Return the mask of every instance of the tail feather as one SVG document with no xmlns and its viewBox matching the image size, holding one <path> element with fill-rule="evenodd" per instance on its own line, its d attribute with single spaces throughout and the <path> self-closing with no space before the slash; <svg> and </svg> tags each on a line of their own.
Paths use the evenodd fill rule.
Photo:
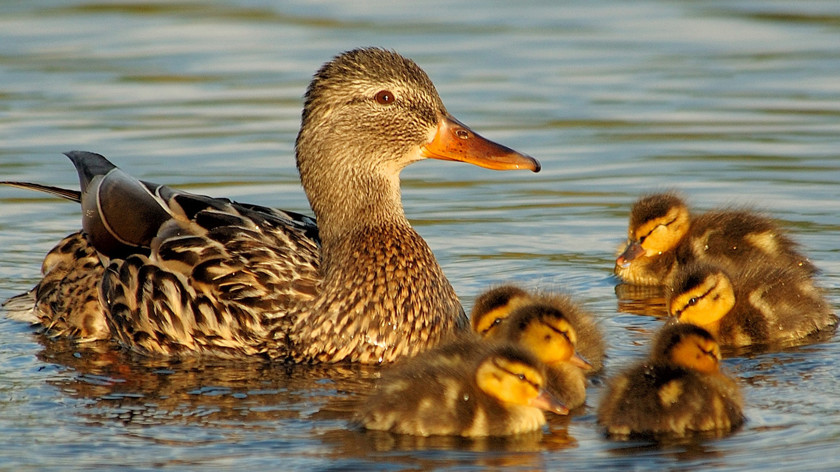
<svg viewBox="0 0 840 472">
<path fill-rule="evenodd" d="M 7 181 L 0 181 L 0 185 L 5 185 L 29 190 L 33 190 L 47 193 L 72 201 L 79 203 L 81 202 L 81 192 L 79 191 L 27 182 Z"/>
<path fill-rule="evenodd" d="M 40 321 L 36 313 L 36 307 L 34 290 L 32 290 L 13 297 L 3 302 L 2 306 L 6 313 L 8 318 L 10 319 L 32 323 L 37 323 Z"/>
</svg>

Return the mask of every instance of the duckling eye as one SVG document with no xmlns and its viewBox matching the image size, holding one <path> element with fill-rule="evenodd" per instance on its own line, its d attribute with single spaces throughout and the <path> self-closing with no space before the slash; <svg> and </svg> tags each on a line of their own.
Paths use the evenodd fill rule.
<svg viewBox="0 0 840 472">
<path fill-rule="evenodd" d="M 692 306 L 696 304 L 699 301 L 697 297 L 692 297 L 694 298 L 689 299 L 687 304 L 688 306 Z"/>
<path fill-rule="evenodd" d="M 526 380 L 526 376 L 523 374 L 519 374 L 517 377 L 520 379 L 518 380 L 524 381 Z"/>
<path fill-rule="evenodd" d="M 382 90 L 377 92 L 374 98 L 377 103 L 381 105 L 388 105 L 392 104 L 395 100 L 395 95 L 388 90 Z"/>
</svg>

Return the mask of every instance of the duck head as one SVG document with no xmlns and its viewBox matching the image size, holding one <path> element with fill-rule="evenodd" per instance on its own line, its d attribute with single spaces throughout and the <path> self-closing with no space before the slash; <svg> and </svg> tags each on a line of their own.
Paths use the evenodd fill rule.
<svg viewBox="0 0 840 472">
<path fill-rule="evenodd" d="M 719 364 L 721 360 L 720 348 L 713 335 L 703 328 L 695 325 L 678 323 L 667 325 L 663 328 L 654 347 L 652 357 L 655 361 L 665 362 L 708 374 L 719 372 Z"/>
<path fill-rule="evenodd" d="M 532 407 L 562 415 L 568 414 L 569 410 L 543 389 L 545 382 L 545 373 L 538 361 L 525 353 L 510 346 L 503 346 L 493 352 L 482 360 L 477 367 L 475 380 L 478 386 L 485 393 L 503 403 Z"/>
<path fill-rule="evenodd" d="M 688 232 L 690 224 L 690 214 L 687 206 L 680 197 L 672 193 L 665 193 L 645 197 L 636 202 L 631 211 L 628 229 L 628 239 L 622 253 L 616 258 L 615 273 L 628 280 L 636 278 L 643 278 L 644 258 L 653 259 L 674 249 Z"/>
<path fill-rule="evenodd" d="M 531 298 L 530 294 L 524 290 L 513 285 L 504 285 L 486 291 L 477 297 L 470 315 L 472 330 L 482 336 L 491 335 L 496 329 L 510 314 L 516 308 L 528 302 Z"/>
<path fill-rule="evenodd" d="M 524 305 L 512 311 L 502 327 L 496 332 L 494 337 L 519 344 L 525 347 L 535 354 L 539 360 L 550 366 L 568 362 L 585 371 L 592 368 L 591 364 L 576 353 L 577 335 L 575 330 L 562 311 L 550 304 L 537 302 Z"/>
<path fill-rule="evenodd" d="M 537 172 L 541 165 L 535 159 L 483 138 L 448 113 L 430 79 L 414 62 L 390 51 L 376 48 L 366 48 L 345 52 L 324 65 L 315 75 L 306 93 L 301 128 L 296 141 L 297 164 L 302 182 L 324 237 L 364 215 L 369 222 L 380 218 L 403 218 L 399 186 L 399 173 L 409 163 L 428 158 L 459 161 L 497 170 L 526 169 Z"/>
<path fill-rule="evenodd" d="M 680 323 L 689 323 L 701 326 L 716 334 L 721 319 L 729 313 L 735 305 L 736 299 L 734 289 L 730 279 L 722 269 L 702 264 L 694 264 L 681 269 L 670 288 L 667 304 L 669 315 L 675 317 Z"/>
</svg>

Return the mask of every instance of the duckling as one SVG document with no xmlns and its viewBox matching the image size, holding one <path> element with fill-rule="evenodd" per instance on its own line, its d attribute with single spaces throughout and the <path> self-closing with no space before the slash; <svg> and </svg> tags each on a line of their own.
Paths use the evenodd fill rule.
<svg viewBox="0 0 840 472">
<path fill-rule="evenodd" d="M 500 345 L 483 342 L 463 346 L 466 350 L 458 362 L 441 361 L 439 347 L 397 364 L 394 368 L 384 371 L 378 389 L 360 406 L 356 421 L 368 429 L 423 436 L 448 435 L 469 437 L 504 436 L 538 431 L 546 422 L 543 410 L 559 414 L 568 414 L 568 409 L 544 391 L 545 377 L 544 366 L 527 351 L 512 345 Z M 457 344 L 445 346 L 450 353 L 457 351 Z"/>
<path fill-rule="evenodd" d="M 602 394 L 597 414 L 599 422 L 611 437 L 626 438 L 632 436 L 671 436 L 680 437 L 696 433 L 722 435 L 739 427 L 744 421 L 740 391 L 735 381 L 719 371 L 720 348 L 712 335 L 703 328 L 691 324 L 671 323 L 664 326 L 655 340 L 649 359 L 609 380 L 607 388 Z"/>
<path fill-rule="evenodd" d="M 486 291 L 476 298 L 470 315 L 471 325 L 474 331 L 485 337 L 492 336 L 498 327 L 502 326 L 513 311 L 525 305 L 550 305 L 564 316 L 573 327 L 577 336 L 576 351 L 591 364 L 591 369 L 587 371 L 587 375 L 595 374 L 602 369 L 605 355 L 605 346 L 601 329 L 592 316 L 583 309 L 569 295 L 547 292 L 530 292 L 512 284 L 504 284 Z"/>
<path fill-rule="evenodd" d="M 381 363 L 416 354 L 468 327 L 468 320 L 455 292 L 426 243 L 409 223 L 401 203 L 399 175 L 404 166 L 428 158 L 465 162 L 494 170 L 540 170 L 539 161 L 481 137 L 448 113 L 428 76 L 414 62 L 394 52 L 372 47 L 343 52 L 318 70 L 306 91 L 301 123 L 295 146 L 297 171 L 315 217 L 190 193 L 136 179 L 97 153 L 79 151 L 67 153 L 80 175 L 81 192 L 21 182 L 3 183 L 48 192 L 82 204 L 82 229 L 61 241 L 46 258 L 62 261 L 45 265 L 43 279 L 32 291 L 16 298 L 6 308 L 61 335 L 80 335 L 86 340 L 111 339 L 140 354 L 167 356 L 213 355 L 232 358 L 253 356 L 297 363 L 340 362 Z"/>
<path fill-rule="evenodd" d="M 666 284 L 673 279 L 678 266 L 698 260 L 717 264 L 732 269 L 761 262 L 795 267 L 813 276 L 818 270 L 798 249 L 798 245 L 771 219 L 751 211 L 726 209 L 712 211 L 692 218 L 688 207 L 682 198 L 675 193 L 662 193 L 643 197 L 636 202 L 631 210 L 627 243 L 616 260 L 614 271 L 616 275 L 626 282 L 641 285 L 655 285 Z"/>
<path fill-rule="evenodd" d="M 578 338 L 576 332 L 569 319 L 553 303 L 533 302 L 517 308 L 510 312 L 509 317 L 489 334 L 489 338 L 517 344 L 528 349 L 547 366 L 547 390 L 569 408 L 576 408 L 584 404 L 586 396 L 586 381 L 584 372 L 591 370 L 592 366 L 575 352 Z"/>
<path fill-rule="evenodd" d="M 702 326 L 713 334 L 722 345 L 735 347 L 756 344 L 789 344 L 806 338 L 820 331 L 836 327 L 838 319 L 818 288 L 814 284 L 810 277 L 793 267 L 774 267 L 767 264 L 747 267 L 735 273 L 709 264 L 695 263 L 680 269 L 669 289 L 669 297 L 667 303 L 669 314 L 681 322 Z"/>
</svg>

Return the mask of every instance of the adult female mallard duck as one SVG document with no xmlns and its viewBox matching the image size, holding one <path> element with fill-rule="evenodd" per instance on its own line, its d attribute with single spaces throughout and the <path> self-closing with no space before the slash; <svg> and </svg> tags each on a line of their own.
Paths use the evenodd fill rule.
<svg viewBox="0 0 840 472">
<path fill-rule="evenodd" d="M 641 285 L 663 285 L 672 280 L 679 266 L 695 261 L 711 262 L 732 269 L 766 262 L 771 264 L 795 267 L 811 276 L 818 271 L 806 257 L 799 252 L 797 244 L 769 218 L 748 210 L 715 210 L 693 217 L 683 199 L 675 193 L 662 193 L 643 197 L 636 202 L 631 211 L 626 245 L 617 259 L 614 270 L 615 274 L 625 282 Z"/>
<path fill-rule="evenodd" d="M 512 313 L 525 306 L 549 306 L 561 314 L 574 330 L 576 338 L 575 350 L 589 362 L 591 368 L 586 373 L 591 375 L 598 372 L 602 368 L 605 355 L 605 347 L 602 331 L 591 315 L 582 308 L 569 295 L 547 292 L 531 292 L 511 284 L 504 284 L 486 291 L 476 298 L 470 316 L 471 324 L 474 331 L 484 337 L 494 337 L 507 322 Z M 528 316 L 527 311 L 520 316 Z"/>
<path fill-rule="evenodd" d="M 713 334 L 722 345 L 735 347 L 756 344 L 792 343 L 815 334 L 821 330 L 836 328 L 838 318 L 832 312 L 831 307 L 808 275 L 795 268 L 766 265 L 750 266 L 733 273 L 721 268 L 707 264 L 697 263 L 681 268 L 668 290 L 669 296 L 667 304 L 669 314 L 681 322 L 702 326 Z"/>
<path fill-rule="evenodd" d="M 719 370 L 720 348 L 709 332 L 695 325 L 672 323 L 664 326 L 656 339 L 649 359 L 609 380 L 607 388 L 602 394 L 598 410 L 598 421 L 611 437 L 624 438 L 633 436 L 678 437 L 699 433 L 718 435 L 727 433 L 743 424 L 742 400 L 737 384 Z"/>
<path fill-rule="evenodd" d="M 260 355 L 297 362 L 387 362 L 426 349 L 468 323 L 462 307 L 426 243 L 411 227 L 401 206 L 399 173 L 408 163 L 427 158 L 467 162 L 487 168 L 540 170 L 538 161 L 481 137 L 449 115 L 428 76 L 413 62 L 391 51 L 368 47 L 343 53 L 321 67 L 308 87 L 296 147 L 297 168 L 316 219 L 294 213 L 193 194 L 134 179 L 96 153 L 68 152 L 80 175 L 81 193 L 17 182 L 82 202 L 84 231 L 70 235 L 46 256 L 43 280 L 31 291 L 6 306 L 11 312 L 41 323 L 57 335 L 73 335 L 83 339 L 111 338 L 140 353 L 175 356 L 203 353 L 226 356 Z"/>
<path fill-rule="evenodd" d="M 358 422 L 367 429 L 422 436 L 441 435 L 473 437 L 504 436 L 535 431 L 545 424 L 544 410 L 559 414 L 567 414 L 569 410 L 544 392 L 545 375 L 544 366 L 528 352 L 514 345 L 467 341 L 463 344 L 449 344 L 403 361 L 384 373 L 376 391 L 361 406 L 358 413 Z"/>
</svg>

